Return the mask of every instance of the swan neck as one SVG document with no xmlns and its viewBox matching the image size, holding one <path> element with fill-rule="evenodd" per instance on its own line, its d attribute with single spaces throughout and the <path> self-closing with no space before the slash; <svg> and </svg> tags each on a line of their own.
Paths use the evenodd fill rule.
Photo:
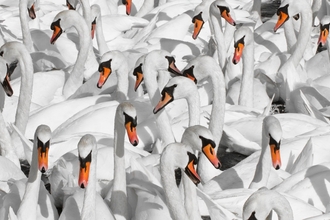
<svg viewBox="0 0 330 220">
<path fill-rule="evenodd" d="M 262 141 L 262 145 L 261 152 L 259 157 L 259 161 L 258 161 L 253 179 L 249 187 L 249 188 L 253 189 L 257 189 L 266 186 L 268 181 L 271 170 L 271 165 L 272 167 L 271 160 L 271 154 L 269 144 L 269 138 L 263 133 Z"/>
<path fill-rule="evenodd" d="M 223 73 L 219 67 L 215 67 L 214 71 L 212 71 L 211 78 L 213 89 L 213 102 L 210 119 L 209 126 L 209 128 L 213 135 L 216 146 L 215 150 L 217 151 L 222 135 L 225 113 L 225 103 L 226 97 L 225 82 Z"/>
<path fill-rule="evenodd" d="M 83 75 L 85 68 L 85 64 L 88 56 L 89 50 L 89 48 L 91 44 L 91 39 L 89 35 L 90 31 L 86 24 L 81 17 L 77 17 L 77 19 L 73 19 L 75 23 L 73 25 L 76 30 L 77 30 L 79 37 L 79 41 L 80 49 L 77 58 L 76 62 L 71 73 L 64 86 L 63 91 L 63 95 L 67 98 L 70 96 L 82 85 L 83 81 Z"/>
<path fill-rule="evenodd" d="M 34 142 L 32 157 L 32 163 L 31 163 L 29 176 L 26 185 L 25 192 L 22 199 L 20 206 L 17 212 L 17 215 L 18 219 L 22 219 L 33 220 L 37 219 L 37 209 L 39 193 L 40 189 L 41 173 L 38 168 L 38 158 L 37 145 L 37 141 L 35 141 Z M 35 134 L 35 140 L 36 140 L 37 136 Z"/>
<path fill-rule="evenodd" d="M 115 120 L 114 141 L 114 178 L 112 191 L 111 198 L 110 207 L 116 219 L 129 219 L 128 212 L 128 204 L 127 199 L 126 182 L 125 159 L 125 149 L 124 145 L 125 141 L 125 129 L 122 123 L 118 121 L 118 117 L 117 115 Z"/>
<path fill-rule="evenodd" d="M 92 150 L 92 159 L 90 171 L 88 179 L 88 183 L 86 189 L 85 189 L 83 205 L 81 213 L 81 219 L 84 220 L 92 220 L 96 219 L 96 215 L 95 211 L 96 207 L 95 205 L 96 201 L 96 184 L 97 180 L 96 175 L 97 155 L 97 149 L 95 145 Z"/>
<path fill-rule="evenodd" d="M 211 31 L 216 43 L 218 56 L 218 62 L 221 68 L 224 68 L 226 60 L 226 45 L 222 42 L 224 42 L 224 36 L 222 31 L 222 27 L 221 20 L 219 21 L 217 17 L 210 11 L 210 27 Z"/>
<path fill-rule="evenodd" d="M 254 55 L 253 57 L 254 51 L 254 47 L 252 43 L 247 43 L 244 49 L 242 61 L 243 61 L 243 71 L 240 89 L 239 99 L 238 104 L 244 106 L 249 107 L 253 107 L 253 90 L 254 70 Z"/>
<path fill-rule="evenodd" d="M 181 194 L 176 184 L 175 179 L 174 171 L 176 168 L 174 165 L 174 160 L 175 156 L 172 155 L 174 154 L 169 154 L 168 152 L 164 152 L 162 156 L 161 157 L 160 165 L 161 179 L 163 186 L 167 203 L 171 216 L 173 220 L 187 220 L 189 219 L 184 206 L 182 198 L 180 196 Z"/>
<path fill-rule="evenodd" d="M 193 183 L 189 178 L 187 175 L 182 175 L 182 179 L 184 188 L 184 199 L 185 209 L 190 220 L 200 220 L 201 218 L 201 216 L 199 210 L 198 202 L 196 198 L 197 198 L 196 186 Z"/>
<path fill-rule="evenodd" d="M 295 30 L 293 24 L 292 19 L 290 19 L 286 22 L 285 22 L 283 26 L 284 30 L 285 37 L 287 41 L 287 50 L 292 54 L 294 50 L 294 47 L 297 41 L 296 35 L 295 34 Z"/>
<path fill-rule="evenodd" d="M 189 93 L 192 94 L 187 97 L 186 98 L 188 106 L 189 116 L 189 126 L 199 125 L 200 123 L 200 99 L 198 91 L 194 92 L 196 93 Z"/>
<path fill-rule="evenodd" d="M 291 206 L 287 199 L 280 195 L 273 197 L 275 199 L 271 199 L 273 208 L 273 210 L 277 213 L 278 217 L 279 220 L 292 219 L 294 219 L 293 214 L 293 210 L 292 212 Z"/>
<path fill-rule="evenodd" d="M 100 14 L 97 15 L 96 32 L 96 38 L 99 52 L 99 56 L 102 57 L 104 53 L 108 52 L 109 50 L 109 49 L 106 43 L 103 31 L 102 19 Z"/>
<path fill-rule="evenodd" d="M 312 13 L 310 9 L 310 7 L 304 6 L 302 11 L 301 12 L 301 22 L 300 29 L 295 50 L 288 60 L 289 61 L 287 62 L 292 61 L 295 67 L 297 67 L 300 61 L 303 57 L 305 51 L 307 47 L 309 41 L 310 35 L 312 28 Z"/>
<path fill-rule="evenodd" d="M 120 68 L 116 71 L 117 77 L 117 99 L 122 101 L 127 100 L 128 88 L 128 72 L 127 63 L 123 62 Z"/>
<path fill-rule="evenodd" d="M 149 58 L 148 54 L 145 59 L 144 70 L 144 78 L 145 84 L 152 106 L 156 106 L 161 97 L 160 94 L 159 88 L 157 86 L 157 82 L 156 78 L 157 76 L 157 72 L 153 66 L 152 63 L 154 62 Z M 160 136 L 163 142 L 163 146 L 167 146 L 170 143 L 176 142 L 173 133 L 167 113 L 164 108 L 162 110 L 158 112 L 155 116 L 156 120 L 156 122 Z"/>
<path fill-rule="evenodd" d="M 27 4 L 27 0 L 20 0 L 19 7 L 19 15 L 21 24 L 21 28 L 22 32 L 23 43 L 26 47 L 29 52 L 34 52 L 33 43 L 28 22 L 29 22 L 29 19 L 27 15 L 27 8 L 28 8 Z"/>
</svg>

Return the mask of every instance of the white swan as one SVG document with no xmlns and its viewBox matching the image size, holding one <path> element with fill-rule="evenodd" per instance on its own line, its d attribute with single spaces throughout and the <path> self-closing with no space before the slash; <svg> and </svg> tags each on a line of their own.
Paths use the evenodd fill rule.
<svg viewBox="0 0 330 220">
<path fill-rule="evenodd" d="M 128 102 L 123 102 L 117 107 L 115 125 L 114 150 L 114 178 L 111 195 L 110 207 L 116 219 L 130 219 L 129 214 L 127 197 L 126 184 L 125 159 L 125 150 L 124 145 L 125 129 L 132 145 L 136 146 L 138 144 L 138 140 L 136 132 L 137 120 L 136 111 L 133 105 Z"/>
<path fill-rule="evenodd" d="M 216 63 L 214 59 L 208 56 L 200 56 L 190 61 L 183 71 L 183 75 L 184 75 L 192 79 L 197 83 L 204 81 L 205 79 L 211 81 L 213 94 L 213 101 L 209 124 L 209 128 L 213 135 L 215 143 L 216 143 L 215 152 L 218 152 L 219 147 L 222 136 L 225 114 L 225 99 L 226 95 L 224 78 L 221 69 Z M 202 155 L 199 162 L 198 170 L 201 171 L 201 175 L 202 179 L 206 182 L 214 177 L 214 176 L 219 175 L 219 171 L 212 169 L 207 161 L 206 157 Z"/>
<path fill-rule="evenodd" d="M 20 131 L 24 133 L 26 129 L 28 118 L 30 112 L 31 100 L 32 96 L 33 78 L 33 69 L 31 57 L 29 53 L 24 45 L 18 42 L 9 42 L 0 47 L 0 52 L 6 61 L 10 64 L 17 62 L 20 64 L 22 77 L 19 97 L 17 105 L 6 105 L 3 111 L 3 115 L 7 118 L 7 114 L 12 115 L 15 111 L 15 125 Z M 13 146 L 17 155 L 21 159 L 25 159 L 24 150 L 21 142 L 15 132 L 10 135 L 12 135 Z M 0 80 L 5 80 L 5 82 L 1 82 L 3 86 L 5 83 L 6 87 L 5 90 L 8 96 L 11 96 L 13 92 L 9 82 L 9 76 Z M 10 116 L 8 121 L 14 121 Z"/>
<path fill-rule="evenodd" d="M 249 27 L 241 27 L 235 31 L 234 40 L 235 53 L 232 60 L 235 65 L 240 61 L 241 56 L 243 56 L 243 72 L 241 78 L 241 80 L 233 83 L 230 86 L 227 93 L 227 102 L 231 104 L 237 104 L 249 107 L 253 107 L 263 109 L 267 106 L 270 100 L 266 92 L 265 85 L 262 85 L 260 81 L 254 78 L 254 56 L 253 58 L 254 46 L 253 34 Z"/>
<path fill-rule="evenodd" d="M 199 184 L 200 178 L 194 168 L 194 164 L 197 164 L 197 159 L 193 153 L 190 147 L 184 144 L 180 143 L 173 143 L 168 145 L 167 145 L 161 155 L 160 162 L 160 170 L 162 182 L 164 189 L 166 199 L 169 210 L 173 219 L 178 220 L 184 220 L 193 219 L 190 217 L 189 219 L 190 212 L 188 214 L 180 197 L 180 192 L 176 185 L 173 173 L 176 168 L 184 169 L 185 172 L 191 179 L 195 184 Z M 196 217 L 192 218 L 195 219 Z"/>
<path fill-rule="evenodd" d="M 226 65 L 227 57 L 227 53 L 233 34 L 235 30 L 235 26 L 236 24 L 234 20 L 235 19 L 233 11 L 227 2 L 223 0 L 218 0 L 214 1 L 206 1 L 202 3 L 202 7 L 198 5 L 195 10 L 195 14 L 197 14 L 193 19 L 194 27 L 193 38 L 196 39 L 204 23 L 209 19 L 210 28 L 215 40 L 217 47 L 218 60 L 220 67 L 224 70 Z M 225 34 L 223 31 L 221 17 L 223 17 L 227 22 L 225 30 Z M 204 9 L 200 13 L 200 8 Z M 204 7 L 203 4 L 207 4 Z"/>
<path fill-rule="evenodd" d="M 12 191 L 2 198 L 3 202 L 1 213 L 2 219 L 8 215 L 9 207 L 10 205 L 16 213 L 18 219 L 58 219 L 58 214 L 53 202 L 53 200 L 45 188 L 40 176 L 48 170 L 48 156 L 50 145 L 51 132 L 48 126 L 44 125 L 39 125 L 35 133 L 30 171 L 26 184 L 19 181 L 12 183 Z M 23 186 L 23 196 L 18 192 L 13 189 L 17 188 L 20 190 Z"/>
<path fill-rule="evenodd" d="M 57 14 L 53 21 L 51 25 L 51 29 L 53 30 L 53 35 L 50 41 L 53 45 L 57 39 L 61 35 L 63 31 L 73 26 L 77 30 L 79 37 L 80 35 L 79 42 L 80 48 L 78 56 L 75 64 L 70 74 L 67 78 L 63 87 L 63 94 L 64 98 L 68 98 L 71 95 L 82 85 L 83 81 L 84 65 L 86 61 L 91 43 L 91 38 L 87 34 L 89 29 L 87 26 L 86 22 L 82 22 L 83 20 L 79 13 L 75 11 L 71 10 L 66 10 L 68 11 L 63 11 Z"/>
<path fill-rule="evenodd" d="M 262 148 L 260 154 L 256 154 L 252 155 L 233 167 L 223 172 L 205 184 L 203 190 L 212 197 L 214 195 L 220 190 L 239 188 L 259 188 L 265 186 L 272 187 L 283 181 L 279 176 L 278 171 L 272 172 L 272 166 L 278 170 L 281 166 L 280 147 L 282 136 L 282 130 L 279 121 L 273 116 L 268 116 L 263 120 L 262 139 Z M 258 163 L 251 158 L 259 157 Z M 255 169 L 255 172 L 250 171 Z"/>
<path fill-rule="evenodd" d="M 80 140 L 78 144 L 79 158 L 80 164 L 79 175 L 79 179 L 78 183 L 81 188 L 86 188 L 83 190 L 77 190 L 73 195 L 66 199 L 63 208 L 62 212 L 59 219 L 63 220 L 66 219 L 106 219 L 115 219 L 112 214 L 108 207 L 105 203 L 100 195 L 96 191 L 96 179 L 97 147 L 96 138 L 89 134 L 85 134 Z"/>
</svg>

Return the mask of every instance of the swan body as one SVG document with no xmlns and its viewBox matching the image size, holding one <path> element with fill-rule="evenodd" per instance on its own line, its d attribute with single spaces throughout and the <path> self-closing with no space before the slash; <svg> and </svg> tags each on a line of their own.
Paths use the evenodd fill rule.
<svg viewBox="0 0 330 220">
<path fill-rule="evenodd" d="M 59 219 L 114 219 L 114 218 L 108 207 L 105 203 L 101 197 L 96 191 L 96 179 L 97 145 L 95 138 L 92 135 L 86 134 L 80 140 L 78 144 L 78 148 L 80 160 L 79 179 L 78 185 L 82 188 L 86 188 L 83 190 L 77 190 L 72 196 L 68 197 L 65 201 L 63 210 Z"/>
<path fill-rule="evenodd" d="M 40 125 L 36 130 L 34 141 L 30 174 L 26 182 L 24 181 L 16 181 L 11 184 L 11 192 L 7 193 L 2 199 L 2 204 L 1 215 L 4 220 L 8 214 L 10 205 L 16 213 L 18 219 L 58 219 L 58 213 L 53 203 L 53 199 L 46 190 L 41 181 L 41 175 L 47 171 L 48 167 L 48 154 L 51 132 L 48 126 L 44 125 Z"/>
</svg>

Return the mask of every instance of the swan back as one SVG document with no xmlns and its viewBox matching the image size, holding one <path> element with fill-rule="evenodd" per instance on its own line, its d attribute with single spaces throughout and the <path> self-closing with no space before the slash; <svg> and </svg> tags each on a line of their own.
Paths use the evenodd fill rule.
<svg viewBox="0 0 330 220">
<path fill-rule="evenodd" d="M 272 210 L 276 212 L 280 220 L 287 219 L 294 219 L 292 209 L 287 199 L 276 191 L 274 190 L 269 190 L 266 188 L 261 188 L 261 189 L 253 193 L 247 200 L 244 204 L 243 209 L 243 220 L 252 219 L 266 219 Z"/>
</svg>

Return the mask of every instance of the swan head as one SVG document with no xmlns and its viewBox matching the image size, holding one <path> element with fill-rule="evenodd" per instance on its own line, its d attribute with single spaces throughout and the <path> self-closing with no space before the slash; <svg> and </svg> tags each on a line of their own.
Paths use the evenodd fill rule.
<svg viewBox="0 0 330 220">
<path fill-rule="evenodd" d="M 282 129 L 279 121 L 276 117 L 272 116 L 267 116 L 263 121 L 263 137 L 265 137 L 268 143 L 267 144 L 270 148 L 270 149 L 272 160 L 273 167 L 278 170 L 281 166 L 280 148 L 282 136 Z"/>
<path fill-rule="evenodd" d="M 232 61 L 235 64 L 237 64 L 240 60 L 243 54 L 244 48 L 246 46 L 252 42 L 254 42 L 253 39 L 253 35 L 251 30 L 247 27 L 244 27 L 244 26 L 236 30 L 234 34 L 234 49 L 235 47 L 234 55 Z"/>
<path fill-rule="evenodd" d="M 191 60 L 187 65 L 182 71 L 182 75 L 189 78 L 195 82 L 196 84 L 207 78 L 213 74 L 213 72 L 217 72 L 221 71 L 218 64 L 217 63 L 214 58 L 206 55 L 202 55 L 204 56 L 199 56 Z"/>
<path fill-rule="evenodd" d="M 318 45 L 317 51 L 320 51 L 321 48 L 325 47 L 326 42 L 329 35 L 330 18 L 330 16 L 327 15 L 323 17 L 320 23 L 320 34 L 317 45 Z"/>
<path fill-rule="evenodd" d="M 99 5 L 97 4 L 93 4 L 91 7 L 91 19 L 92 17 L 91 36 L 93 40 L 95 35 L 96 30 L 96 26 L 98 21 L 96 20 L 100 17 L 101 13 L 101 10 Z"/>
<path fill-rule="evenodd" d="M 145 55 L 144 60 L 144 66 L 149 65 L 153 68 L 158 71 L 161 70 L 167 70 L 167 71 L 176 75 L 181 75 L 181 71 L 176 67 L 175 62 L 176 62 L 174 56 L 172 55 L 168 52 L 164 50 L 154 50 Z"/>
<path fill-rule="evenodd" d="M 0 82 L 7 96 L 9 96 L 9 97 L 13 95 L 13 90 L 10 83 L 10 76 L 15 68 L 16 68 L 17 64 L 16 62 L 14 65 L 15 66 L 9 66 L 5 60 L 1 57 L 0 58 Z"/>
<path fill-rule="evenodd" d="M 39 125 L 36 130 L 35 135 L 35 141 L 37 149 L 38 155 L 38 169 L 43 173 L 45 173 L 48 169 L 48 156 L 50 145 L 51 133 L 51 129 L 46 125 Z"/>
<path fill-rule="evenodd" d="M 197 157 L 193 154 L 191 147 L 185 144 L 181 143 L 172 143 L 168 145 L 167 145 L 161 155 L 160 161 L 160 165 L 161 173 L 166 169 L 173 169 L 173 171 L 178 168 L 183 169 L 186 174 L 193 182 L 196 186 L 199 183 L 201 179 L 197 172 L 195 168 L 195 165 L 197 165 L 198 161 Z M 163 178 L 167 178 L 169 177 L 165 177 Z"/>
<path fill-rule="evenodd" d="M 194 94 L 198 94 L 197 87 L 193 81 L 186 77 L 182 76 L 178 76 L 170 79 L 169 81 L 163 89 L 161 93 L 161 99 L 155 107 L 153 111 L 154 114 L 158 113 L 161 110 L 170 103 L 176 99 L 188 98 L 190 96 Z"/>
<path fill-rule="evenodd" d="M 122 102 L 117 108 L 116 115 L 116 119 L 119 123 L 124 125 L 126 130 L 127 135 L 130 142 L 133 146 L 137 146 L 139 142 L 136 129 L 137 125 L 137 115 L 135 107 L 129 102 Z"/>
<path fill-rule="evenodd" d="M 126 59 L 121 52 L 115 51 L 111 51 L 106 53 L 105 53 L 102 57 L 100 62 L 98 71 L 100 72 L 100 76 L 97 85 L 98 88 L 102 88 L 102 87 L 106 82 L 109 77 L 113 71 L 117 71 L 119 69 L 124 65 L 123 63 Z"/>
<path fill-rule="evenodd" d="M 129 15 L 130 15 L 131 11 L 132 4 L 132 0 L 122 0 L 122 2 L 126 7 L 126 14 Z"/>
<path fill-rule="evenodd" d="M 65 10 L 58 13 L 53 20 L 53 21 L 51 24 L 50 29 L 53 30 L 53 34 L 50 40 L 50 44 L 54 44 L 64 31 L 69 28 L 76 25 L 77 23 L 82 24 L 86 24 L 84 23 L 83 22 L 83 18 L 77 11 L 73 10 Z"/>
<path fill-rule="evenodd" d="M 23 44 L 19 42 L 12 41 L 14 42 L 8 42 L 1 46 L 0 51 L 0 55 L 7 63 L 8 64 L 7 71 L 1 71 L 0 76 L 0 81 L 5 91 L 8 96 L 12 96 L 13 95 L 13 91 L 10 84 L 10 77 L 13 72 L 17 66 L 18 62 L 18 59 L 23 55 L 21 54 L 25 54 L 29 56 L 29 51 L 28 53 L 27 49 L 24 44 Z"/>
<path fill-rule="evenodd" d="M 35 0 L 31 0 L 27 3 L 28 5 L 27 6 L 28 14 L 31 19 L 35 19 L 36 18 L 35 7 Z"/>
<path fill-rule="evenodd" d="M 77 1 L 73 2 L 73 0 L 66 0 L 66 5 L 69 11 L 70 10 L 76 10 Z"/>
<path fill-rule="evenodd" d="M 91 165 L 93 158 L 92 158 L 94 154 L 92 153 L 97 149 L 96 147 L 97 143 L 95 138 L 93 135 L 87 134 L 83 136 L 82 137 L 78 143 L 79 163 L 80 164 L 79 175 L 78 185 L 82 188 L 86 188 L 88 184 L 88 181 L 91 168 Z"/>
<path fill-rule="evenodd" d="M 217 0 L 212 3 L 210 10 L 213 14 L 218 14 L 220 11 L 220 16 L 226 20 L 230 25 L 236 26 L 236 22 L 234 20 L 235 16 L 233 12 L 233 11 L 228 3 L 224 0 Z M 214 11 L 215 10 L 217 11 Z"/>
<path fill-rule="evenodd" d="M 214 141 L 213 140 L 213 136 L 210 130 L 207 128 L 203 126 L 199 125 L 194 125 L 196 126 L 191 126 L 186 129 L 182 136 L 182 143 L 186 144 L 190 146 L 195 150 L 202 152 L 216 169 L 220 169 L 221 165 L 220 161 L 217 157 L 217 153 L 215 150 L 216 145 Z"/>
</svg>

